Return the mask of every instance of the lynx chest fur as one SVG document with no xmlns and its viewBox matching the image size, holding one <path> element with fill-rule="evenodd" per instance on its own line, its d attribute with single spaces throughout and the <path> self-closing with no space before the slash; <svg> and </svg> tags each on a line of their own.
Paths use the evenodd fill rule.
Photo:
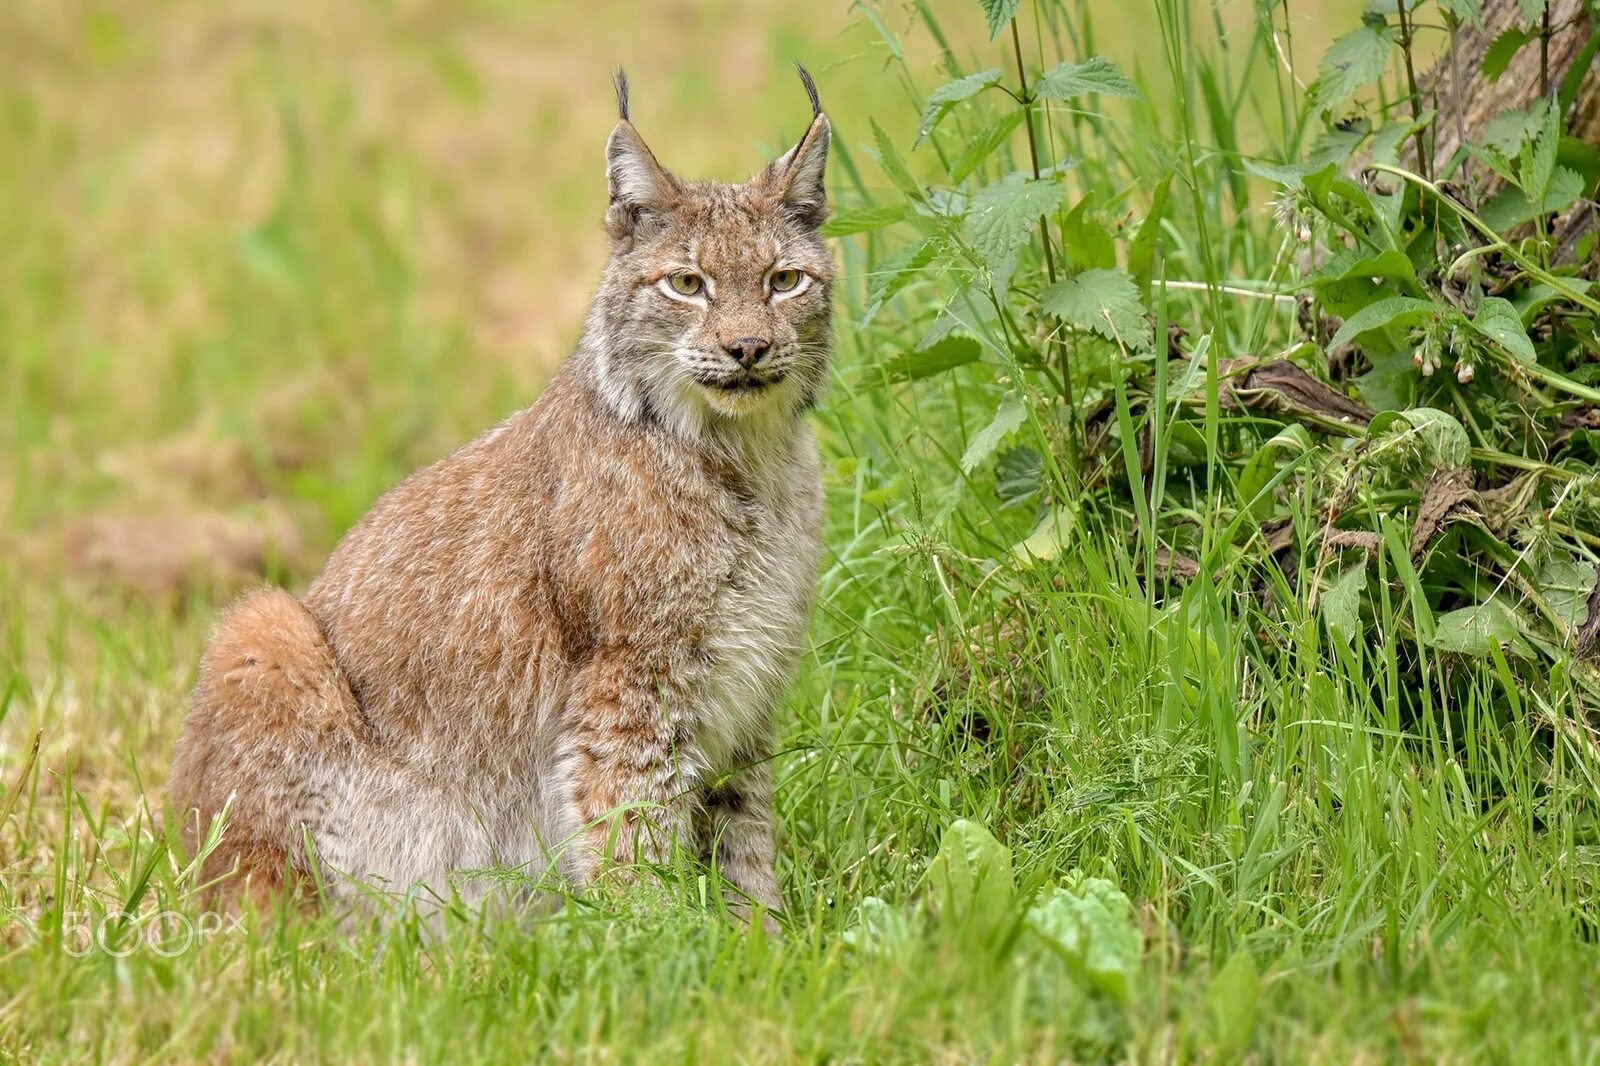
<svg viewBox="0 0 1600 1066">
<path fill-rule="evenodd" d="M 833 261 L 818 232 L 827 212 L 823 176 L 831 131 L 805 72 L 813 119 L 797 145 L 743 184 L 684 181 L 662 168 L 629 121 L 625 80 L 617 81 L 621 118 L 605 148 L 611 254 L 576 350 L 533 406 L 387 493 L 345 537 L 302 601 L 275 589 L 251 595 L 222 618 L 207 650 L 173 767 L 172 790 L 193 840 L 226 811 L 226 832 L 203 872 L 260 894 L 323 888 L 479 897 L 514 870 L 530 885 L 551 869 L 582 887 L 607 869 L 689 853 L 717 870 L 733 904 L 779 910 L 770 767 L 774 712 L 804 644 L 819 556 L 820 490 L 816 448 L 805 419 L 829 378 Z"/>
</svg>

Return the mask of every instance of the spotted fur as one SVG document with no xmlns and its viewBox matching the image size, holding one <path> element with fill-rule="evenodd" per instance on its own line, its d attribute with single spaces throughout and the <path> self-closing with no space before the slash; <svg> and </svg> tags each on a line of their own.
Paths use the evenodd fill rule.
<svg viewBox="0 0 1600 1066">
<path fill-rule="evenodd" d="M 684 181 L 662 168 L 628 119 L 626 80 L 618 73 L 619 121 L 606 146 L 611 254 L 577 349 L 535 404 L 387 493 L 344 538 L 302 601 L 274 589 L 253 594 L 222 617 L 206 653 L 173 768 L 172 796 L 194 834 L 232 803 L 210 872 L 267 895 L 315 882 L 337 896 L 354 888 L 483 895 L 455 872 L 503 866 L 538 875 L 550 867 L 582 886 L 614 860 L 661 859 L 677 844 L 712 857 L 743 899 L 777 911 L 770 770 L 774 709 L 803 645 L 818 562 L 820 495 L 816 450 L 804 416 L 824 391 L 830 358 L 832 259 L 820 237 L 830 125 L 818 106 L 801 143 L 742 185 Z"/>
</svg>

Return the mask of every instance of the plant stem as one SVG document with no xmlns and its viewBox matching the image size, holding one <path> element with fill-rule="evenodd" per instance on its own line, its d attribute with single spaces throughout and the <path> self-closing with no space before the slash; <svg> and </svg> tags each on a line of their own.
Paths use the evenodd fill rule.
<svg viewBox="0 0 1600 1066">
<path fill-rule="evenodd" d="M 1542 14 L 1540 34 L 1540 98 L 1548 97 L 1549 91 L 1549 45 L 1552 34 L 1550 7 L 1551 0 L 1546 0 Z"/>
<path fill-rule="evenodd" d="M 1413 119 L 1418 125 L 1415 135 L 1419 170 L 1424 177 L 1431 177 L 1431 161 L 1427 153 L 1425 129 L 1421 126 L 1422 99 L 1415 72 L 1412 52 L 1413 44 L 1412 26 L 1405 0 L 1396 0 L 1400 31 L 1400 41 Z"/>
<path fill-rule="evenodd" d="M 1034 180 L 1042 178 L 1037 143 L 1033 120 L 1033 100 L 1028 86 L 1017 21 L 1013 17 L 1010 27 L 1020 86 L 1020 94 L 1029 148 L 1029 156 Z M 1061 378 L 1061 389 L 1066 409 L 1072 465 L 1076 466 L 1079 454 L 1077 420 L 1067 348 L 1063 341 L 1057 338 L 1053 342 L 1056 346 Z M 1041 215 L 1039 224 L 1048 278 L 1052 285 L 1057 279 L 1047 215 Z"/>
</svg>

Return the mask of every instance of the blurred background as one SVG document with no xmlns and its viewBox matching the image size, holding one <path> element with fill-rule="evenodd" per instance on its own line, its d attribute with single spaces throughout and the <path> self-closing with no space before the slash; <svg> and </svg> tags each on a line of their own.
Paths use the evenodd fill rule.
<svg viewBox="0 0 1600 1066">
<path fill-rule="evenodd" d="M 11 0 L 0 7 L 0 527 L 9 589 L 77 583 L 87 594 L 211 600 L 264 573 L 292 584 L 307 578 L 338 535 L 387 486 L 528 401 L 571 344 L 603 255 L 601 147 L 615 117 L 609 75 L 620 63 L 633 77 L 635 122 L 667 165 L 689 175 L 741 179 L 798 136 L 808 112 L 791 63 L 803 60 L 815 74 L 838 133 L 834 182 L 861 192 L 882 179 L 863 151 L 870 115 L 904 146 L 939 67 L 1013 66 L 1007 50 L 989 41 L 978 2 L 848 4 L 842 1 L 517 3 L 510 0 L 356 0 L 346 3 L 189 0 Z M 1108 54 L 1158 97 L 1165 74 L 1151 11 L 1091 0 L 1068 52 Z M 1351 0 L 1332 0 L 1333 10 L 1297 4 L 1280 47 L 1308 79 L 1327 40 L 1354 21 Z M 1197 36 L 1252 39 L 1259 6 L 1246 0 L 1192 7 Z"/>
</svg>

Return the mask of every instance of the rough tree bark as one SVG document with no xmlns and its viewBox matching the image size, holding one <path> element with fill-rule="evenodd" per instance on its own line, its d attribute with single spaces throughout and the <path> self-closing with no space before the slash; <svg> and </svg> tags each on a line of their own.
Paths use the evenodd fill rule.
<svg viewBox="0 0 1600 1066">
<path fill-rule="evenodd" d="M 1453 41 L 1419 83 L 1423 97 L 1439 114 L 1432 154 L 1434 174 L 1450 159 L 1464 139 L 1476 138 L 1493 118 L 1509 110 L 1523 109 L 1558 89 L 1596 30 L 1584 0 L 1548 0 L 1548 41 L 1535 38 L 1522 47 L 1501 75 L 1492 81 L 1483 74 L 1483 61 L 1490 46 L 1509 28 L 1528 25 L 1518 0 L 1484 0 L 1484 26 L 1459 25 Z M 1590 61 L 1567 119 L 1568 134 L 1600 147 L 1600 65 Z M 1572 262 L 1580 239 L 1600 227 L 1600 215 L 1593 201 L 1582 200 L 1557 222 L 1552 233 L 1556 262 Z M 1478 194 L 1487 194 L 1500 184 L 1498 177 L 1474 167 Z"/>
<path fill-rule="evenodd" d="M 1582 0 L 1550 0 L 1549 21 L 1552 30 L 1547 55 L 1548 84 L 1541 87 L 1541 47 L 1537 38 L 1523 47 L 1500 77 L 1492 82 L 1481 72 L 1486 52 L 1507 28 L 1527 24 L 1518 0 L 1485 0 L 1482 29 L 1463 23 L 1457 31 L 1453 56 L 1448 48 L 1421 81 L 1423 96 L 1437 107 L 1439 120 L 1433 154 L 1436 168 L 1451 158 L 1465 133 L 1469 139 L 1495 117 L 1508 110 L 1526 108 L 1560 84 L 1596 28 Z M 1569 123 L 1568 132 L 1590 144 L 1600 144 L 1600 73 L 1591 67 L 1581 85 Z M 1460 90 L 1453 72 L 1460 73 Z"/>
</svg>

